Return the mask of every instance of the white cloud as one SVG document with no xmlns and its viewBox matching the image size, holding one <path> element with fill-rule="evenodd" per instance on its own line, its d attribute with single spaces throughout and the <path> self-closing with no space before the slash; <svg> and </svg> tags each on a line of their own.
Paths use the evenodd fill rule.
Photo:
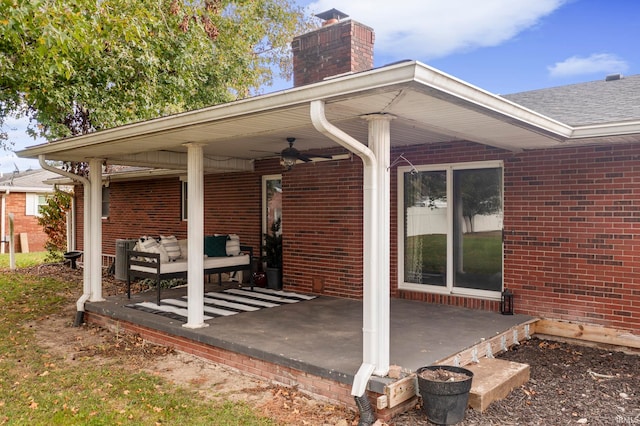
<svg viewBox="0 0 640 426">
<path fill-rule="evenodd" d="M 38 160 L 21 158 L 17 157 L 14 152 L 24 148 L 46 142 L 42 138 L 34 139 L 26 133 L 26 128 L 29 123 L 27 118 L 17 118 L 9 116 L 5 120 L 4 130 L 7 132 L 8 138 L 6 149 L 0 148 L 0 173 L 6 173 L 14 171 L 17 168 L 22 171 L 29 169 L 35 169 L 40 168 Z"/>
<path fill-rule="evenodd" d="M 612 54 L 600 53 L 598 54 L 593 54 L 588 57 L 573 56 L 561 62 L 558 62 L 553 65 L 548 67 L 549 73 L 551 77 L 565 77 L 596 73 L 622 73 L 628 70 L 628 64 L 623 60 Z"/>
<path fill-rule="evenodd" d="M 372 27 L 376 34 L 376 51 L 400 59 L 413 59 L 426 60 L 449 55 L 456 52 L 482 47 L 495 46 L 511 39 L 521 32 L 536 25 L 540 19 L 550 14 L 564 4 L 568 0 L 484 0 L 480 2 L 476 0 L 352 0 L 340 6 L 340 10 L 359 22 Z M 335 7 L 335 0 L 319 0 L 307 6 L 312 13 L 318 13 Z"/>
</svg>

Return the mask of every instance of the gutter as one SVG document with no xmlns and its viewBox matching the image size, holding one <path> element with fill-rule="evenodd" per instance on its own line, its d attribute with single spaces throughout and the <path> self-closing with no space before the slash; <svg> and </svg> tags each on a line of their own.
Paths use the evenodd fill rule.
<svg viewBox="0 0 640 426">
<path fill-rule="evenodd" d="M 91 226 L 90 215 L 86 213 L 91 211 L 91 192 L 90 190 L 91 182 L 86 178 L 51 166 L 46 163 L 44 155 L 39 155 L 38 157 L 41 168 L 47 170 L 81 183 L 84 188 L 84 212 L 83 216 L 84 234 L 84 244 L 86 249 L 91 238 Z M 84 257 L 85 264 L 83 268 L 83 293 L 76 303 L 77 309 L 76 317 L 74 323 L 75 327 L 81 326 L 85 310 L 84 306 L 86 301 L 91 297 L 90 266 L 90 257 Z"/>
<path fill-rule="evenodd" d="M 377 283 L 378 277 L 376 276 L 378 231 L 377 196 L 377 181 L 376 156 L 369 148 L 332 124 L 327 119 L 325 113 L 325 103 L 321 100 L 315 100 L 310 103 L 310 114 L 313 125 L 319 132 L 361 158 L 364 166 L 364 253 L 363 290 L 363 361 L 354 379 L 351 394 L 355 397 L 359 407 L 364 399 L 367 385 L 378 364 L 377 343 L 380 339 L 379 332 L 375 316 L 375 310 L 377 303 Z"/>
</svg>

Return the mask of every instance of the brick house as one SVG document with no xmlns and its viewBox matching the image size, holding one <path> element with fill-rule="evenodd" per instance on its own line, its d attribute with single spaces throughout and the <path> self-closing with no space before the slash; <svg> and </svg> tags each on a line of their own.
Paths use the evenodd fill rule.
<svg viewBox="0 0 640 426">
<path fill-rule="evenodd" d="M 3 243 L 1 247 L 1 253 L 9 253 L 9 214 L 14 214 L 14 248 L 16 252 L 33 252 L 44 251 L 47 237 L 38 221 L 38 208 L 46 202 L 46 197 L 54 191 L 53 186 L 44 182 L 49 179 L 60 177 L 52 172 L 44 170 L 29 170 L 22 172 L 16 172 L 0 177 L 0 191 L 2 195 L 1 232 Z"/>
<path fill-rule="evenodd" d="M 189 253 L 201 253 L 201 236 L 213 233 L 238 233 L 242 242 L 259 248 L 264 227 L 264 180 L 275 179 L 281 181 L 284 289 L 362 300 L 377 315 L 364 319 L 365 327 L 376 331 L 363 340 L 377 351 L 362 363 L 384 376 L 389 297 L 497 311 L 503 289 L 513 290 L 516 312 L 544 318 L 600 326 L 640 335 L 640 284 L 638 243 L 640 226 L 640 75 L 498 97 L 420 63 L 409 60 L 373 70 L 373 30 L 353 20 L 345 19 L 296 38 L 292 43 L 296 88 L 29 148 L 18 155 L 53 160 L 89 161 L 92 174 L 76 185 L 78 246 L 84 250 L 89 271 L 85 278 L 85 300 L 100 300 L 99 255 L 115 253 L 115 239 L 170 233 L 189 240 Z M 335 156 L 283 169 L 279 154 L 293 136 L 297 150 Z M 102 163 L 149 167 L 142 172 L 102 174 Z M 200 327 L 202 312 L 190 310 L 187 327 Z M 336 46 L 348 53 L 335 56 Z M 196 263 L 188 274 L 199 273 Z M 91 190 L 90 203 L 83 195 Z"/>
</svg>

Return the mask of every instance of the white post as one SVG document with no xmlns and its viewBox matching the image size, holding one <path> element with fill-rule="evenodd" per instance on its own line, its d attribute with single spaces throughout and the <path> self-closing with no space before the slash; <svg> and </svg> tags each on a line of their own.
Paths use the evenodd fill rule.
<svg viewBox="0 0 640 426">
<path fill-rule="evenodd" d="M 0 244 L 0 253 L 3 254 L 5 253 L 5 249 L 6 227 L 5 223 L 6 209 L 6 195 L 8 194 L 3 193 L 1 199 L 1 207 L 0 230 L 0 240 L 2 241 Z"/>
<path fill-rule="evenodd" d="M 377 240 L 374 246 L 377 251 L 376 273 L 377 279 L 377 287 L 372 290 L 376 292 L 375 305 L 375 319 L 377 323 L 376 361 L 375 375 L 384 376 L 388 373 L 390 354 L 390 267 L 390 177 L 390 123 L 394 116 L 382 114 L 373 114 L 365 117 L 369 123 L 368 145 L 374 154 L 377 162 L 374 166 L 377 170 L 377 203 L 374 207 L 377 211 Z"/>
<path fill-rule="evenodd" d="M 203 241 L 204 235 L 204 183 L 203 150 L 201 144 L 189 143 L 184 145 L 188 148 L 187 158 L 188 216 L 188 277 L 187 294 L 188 298 L 187 305 L 187 323 L 182 326 L 188 328 L 200 328 L 208 326 L 204 321 L 204 245 Z"/>
<path fill-rule="evenodd" d="M 9 218 L 9 242 L 10 264 L 10 270 L 13 271 L 16 269 L 15 253 L 14 240 L 14 214 L 10 212 L 8 216 Z"/>
<path fill-rule="evenodd" d="M 90 203 L 91 211 L 84 214 L 90 214 L 91 230 L 91 240 L 88 245 L 85 241 L 84 254 L 84 259 L 85 263 L 89 258 L 89 271 L 91 287 L 91 295 L 89 300 L 94 302 L 99 301 L 104 301 L 102 293 L 102 268 L 101 264 L 102 244 L 102 159 L 90 159 L 89 164 L 90 198 Z"/>
</svg>

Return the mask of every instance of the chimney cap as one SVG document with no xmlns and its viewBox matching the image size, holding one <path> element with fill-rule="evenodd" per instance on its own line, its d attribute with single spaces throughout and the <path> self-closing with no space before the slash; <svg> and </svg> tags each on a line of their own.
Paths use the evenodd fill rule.
<svg viewBox="0 0 640 426">
<path fill-rule="evenodd" d="M 347 17 L 350 16 L 334 8 L 327 11 L 316 14 L 315 16 L 325 21 L 332 20 L 330 19 L 335 19 L 340 20 Z"/>
</svg>

